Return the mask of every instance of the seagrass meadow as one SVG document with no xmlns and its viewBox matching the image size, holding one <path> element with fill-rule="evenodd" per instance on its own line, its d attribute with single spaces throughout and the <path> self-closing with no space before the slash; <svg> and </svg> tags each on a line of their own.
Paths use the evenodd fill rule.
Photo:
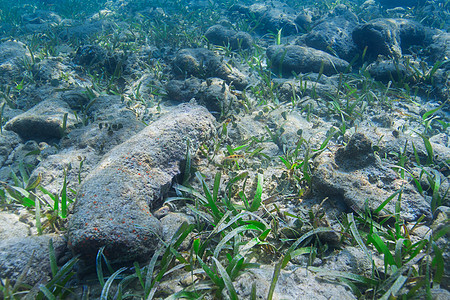
<svg viewBox="0 0 450 300">
<path fill-rule="evenodd" d="M 449 299 L 450 177 L 450 1 L 446 0 L 319 0 L 315 1 L 117 0 L 0 0 L 0 299 L 387 299 Z"/>
</svg>

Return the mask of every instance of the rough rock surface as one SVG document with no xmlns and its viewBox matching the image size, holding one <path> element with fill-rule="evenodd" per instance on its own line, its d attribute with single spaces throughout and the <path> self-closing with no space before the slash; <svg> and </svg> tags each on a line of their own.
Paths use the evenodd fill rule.
<svg viewBox="0 0 450 300">
<path fill-rule="evenodd" d="M 277 45 L 268 47 L 267 51 L 267 55 L 272 64 L 272 68 L 277 73 L 281 72 L 287 76 L 291 76 L 294 71 L 296 74 L 312 72 L 319 73 L 323 63 L 323 74 L 330 75 L 345 71 L 348 68 L 349 64 L 345 61 L 320 50 L 313 49 L 313 48 L 294 45 L 285 46 Z"/>
<path fill-rule="evenodd" d="M 245 32 L 232 30 L 226 28 L 220 25 L 215 25 L 206 30 L 205 36 L 209 42 L 221 46 L 226 46 L 224 47 L 230 46 L 233 50 L 240 49 L 247 49 L 251 47 L 253 43 L 253 39 L 252 39 L 251 35 Z"/>
<path fill-rule="evenodd" d="M 347 272 L 355 274 L 359 274 L 370 278 L 373 266 L 371 260 L 367 256 L 361 249 L 357 247 L 348 246 L 336 253 L 326 258 L 326 263 L 321 267 L 324 269 L 340 271 Z"/>
<path fill-rule="evenodd" d="M 236 97 L 230 91 L 229 87 L 224 80 L 217 78 L 211 78 L 202 82 L 200 79 L 193 77 L 183 80 L 172 80 L 167 83 L 166 87 L 167 95 L 170 99 L 182 102 L 187 102 L 194 98 L 196 99 L 197 103 L 203 105 L 213 112 L 224 112 L 229 110 L 232 103 L 236 101 Z"/>
<path fill-rule="evenodd" d="M 277 1 L 271 1 L 270 3 L 262 2 L 256 3 L 249 6 L 239 4 L 231 6 L 231 10 L 246 14 L 254 17 L 259 20 L 258 28 L 262 33 L 275 32 L 281 28 L 284 34 L 290 35 L 298 33 L 298 27 L 295 22 L 296 16 L 296 11 L 284 3 Z"/>
<path fill-rule="evenodd" d="M 361 211 L 365 210 L 366 203 L 371 210 L 375 210 L 384 201 L 395 192 L 403 188 L 401 200 L 401 217 L 408 221 L 416 221 L 420 216 L 424 215 L 427 220 L 431 220 L 431 211 L 430 206 L 424 197 L 420 195 L 412 185 L 401 179 L 397 175 L 393 170 L 383 165 L 379 159 L 373 152 L 371 142 L 362 134 L 356 133 L 352 137 L 345 148 L 340 148 L 334 153 L 324 152 L 315 159 L 314 163 L 317 168 L 313 175 L 312 181 L 314 189 L 320 193 L 331 198 L 342 199 L 350 209 Z M 384 207 L 388 212 L 395 212 L 395 205 L 398 197 L 397 196 Z"/>
<path fill-rule="evenodd" d="M 25 237 L 30 235 L 30 227 L 24 223 L 19 220 L 19 216 L 11 213 L 4 212 L 0 212 L 0 240 L 3 240 L 14 237 L 19 238 Z"/>
<path fill-rule="evenodd" d="M 130 261 L 147 259 L 157 246 L 159 241 L 156 235 L 161 235 L 161 224 L 149 211 L 168 189 L 174 176 L 180 174 L 180 162 L 184 159 L 186 151 L 186 140 L 190 140 L 192 148 L 196 149 L 200 143 L 208 140 L 214 132 L 213 118 L 205 108 L 195 105 L 185 104 L 179 106 L 170 113 L 163 116 L 126 142 L 113 148 L 103 159 L 95 169 L 87 176 L 79 190 L 72 217 L 69 223 L 69 245 L 75 254 L 80 254 L 85 259 L 93 258 L 100 247 L 105 246 L 105 253 L 110 259 L 122 261 Z"/>
<path fill-rule="evenodd" d="M 22 15 L 22 20 L 24 27 L 27 31 L 34 32 L 43 32 L 50 29 L 53 26 L 57 26 L 62 20 L 62 18 L 54 12 L 45 10 L 36 10 L 35 12 L 27 14 Z"/>
<path fill-rule="evenodd" d="M 162 228 L 162 237 L 165 242 L 169 243 L 174 235 L 181 225 L 185 222 L 188 224 L 192 224 L 194 220 L 188 216 L 182 213 L 175 213 L 169 212 L 168 214 L 160 219 L 161 224 Z M 185 250 L 190 248 L 190 244 L 191 240 L 188 238 L 181 243 L 181 248 Z"/>
<path fill-rule="evenodd" d="M 13 151 L 14 149 L 21 141 L 20 137 L 15 133 L 10 131 L 4 131 L 0 136 L 0 167 L 2 167 L 4 163 L 5 163 L 10 155 Z"/>
<path fill-rule="evenodd" d="M 352 33 L 354 29 L 358 24 L 358 17 L 353 13 L 344 5 L 338 5 L 327 17 L 322 19 L 318 24 L 314 26 L 310 32 L 304 36 L 305 37 L 299 40 L 304 42 L 307 46 L 320 50 L 328 52 L 330 47 L 338 57 L 348 61 L 354 58 L 357 52 L 356 46 L 352 39 Z"/>
<path fill-rule="evenodd" d="M 48 280 L 51 273 L 48 246 L 50 238 L 52 239 L 57 260 L 63 255 L 66 249 L 66 243 L 63 237 L 52 235 L 37 236 L 19 237 L 0 240 L 0 278 L 9 278 L 14 284 L 20 276 L 22 272 L 26 272 L 23 277 L 22 283 L 33 286 L 38 283 L 44 283 Z M 29 267 L 26 266 L 30 263 Z"/>
<path fill-rule="evenodd" d="M 430 56 L 433 61 L 441 61 L 447 59 L 447 61 L 450 57 L 450 33 L 445 32 L 438 32 L 437 34 L 432 37 L 433 42 L 430 44 L 429 49 Z M 444 66 L 446 70 L 450 70 L 450 63 L 446 63 Z"/>
<path fill-rule="evenodd" d="M 424 43 L 427 35 L 424 27 L 419 23 L 405 19 L 375 19 L 356 27 L 352 33 L 353 40 L 362 51 L 367 45 L 367 53 L 376 58 L 379 55 L 384 55 L 390 57 L 398 58 L 402 56 L 402 50 L 405 51 L 410 45 L 420 45 Z"/>
<path fill-rule="evenodd" d="M 305 268 L 298 268 L 292 271 L 281 270 L 275 290 L 273 298 L 278 300 L 285 299 L 311 299 L 327 300 L 357 299 L 352 293 L 343 286 L 335 283 L 323 281 L 310 271 Z M 260 268 L 251 270 L 238 277 L 234 283 L 234 285 L 240 299 L 246 299 L 250 297 L 253 282 L 256 286 L 257 299 L 266 299 L 267 297 L 273 274 L 273 267 L 263 266 Z"/>
<path fill-rule="evenodd" d="M 19 66 L 22 61 L 26 59 L 31 61 L 30 55 L 24 43 L 12 41 L 8 41 L 0 44 L 0 72 L 3 76 L 0 76 L 0 83 L 7 84 L 16 79 L 19 74 L 20 67 Z"/>
<path fill-rule="evenodd" d="M 191 49 L 183 49 L 178 52 L 173 62 L 173 69 L 176 74 L 186 76 L 191 75 L 200 78 L 218 77 L 225 80 L 238 88 L 243 88 L 248 84 L 247 80 L 243 74 L 235 68 L 231 68 L 221 61 L 219 57 L 209 50 L 204 48 L 195 48 Z"/>
<path fill-rule="evenodd" d="M 397 25 L 395 21 L 391 19 L 376 19 L 357 27 L 353 32 L 353 39 L 360 49 L 367 47 L 367 53 L 371 54 L 375 57 L 379 54 L 391 57 L 401 57 L 400 39 Z"/>
<path fill-rule="evenodd" d="M 67 103 L 57 99 L 48 99 L 38 104 L 29 110 L 15 117 L 6 123 L 5 129 L 13 131 L 20 135 L 23 139 L 27 140 L 31 139 L 40 141 L 44 140 L 59 139 L 64 135 L 63 126 L 64 115 L 67 113 L 68 117 L 67 116 L 66 128 L 73 126 L 77 122 L 75 117 Z"/>
<path fill-rule="evenodd" d="M 408 77 L 412 77 L 414 75 L 413 71 L 411 67 L 407 68 L 404 62 L 399 60 L 385 59 L 379 59 L 374 62 L 370 64 L 367 68 L 367 70 L 374 79 L 379 80 L 384 82 L 395 81 L 401 80 L 408 81 Z"/>
<path fill-rule="evenodd" d="M 68 28 L 60 33 L 61 38 L 66 39 L 64 40 L 74 39 L 82 41 L 87 41 L 93 36 L 103 31 L 101 30 L 107 30 L 113 28 L 115 25 L 108 20 L 91 20 L 87 21 L 85 20 L 76 22 L 73 19 L 69 26 L 66 27 Z"/>
<path fill-rule="evenodd" d="M 94 99 L 87 112 L 94 121 L 86 126 L 78 129 L 74 129 L 68 134 L 67 138 L 62 141 L 62 145 L 67 148 L 74 146 L 79 149 L 90 148 L 96 150 L 98 154 L 103 154 L 111 149 L 112 147 L 122 143 L 145 127 L 141 121 L 137 120 L 136 116 L 125 104 L 119 96 L 107 95 L 103 95 Z"/>
</svg>

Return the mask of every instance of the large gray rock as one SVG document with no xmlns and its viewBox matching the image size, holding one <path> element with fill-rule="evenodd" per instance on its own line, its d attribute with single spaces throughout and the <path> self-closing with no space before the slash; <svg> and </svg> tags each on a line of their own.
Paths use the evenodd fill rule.
<svg viewBox="0 0 450 300">
<path fill-rule="evenodd" d="M 188 102 L 194 97 L 198 103 L 206 107 L 211 111 L 218 113 L 222 112 L 225 113 L 230 110 L 232 103 L 236 102 L 236 97 L 230 91 L 229 87 L 224 80 L 217 78 L 211 78 L 205 81 L 199 79 L 194 77 L 192 77 L 185 80 L 172 80 L 167 83 L 166 88 L 167 95 L 169 99 L 184 102 Z"/>
<path fill-rule="evenodd" d="M 323 74 L 330 75 L 346 71 L 349 65 L 348 62 L 331 55 L 323 51 L 314 49 L 313 48 L 294 45 L 285 46 L 279 45 L 269 46 L 267 50 L 267 55 L 271 62 L 272 69 L 278 73 L 282 73 L 286 76 L 292 76 L 292 71 L 297 74 L 310 72 L 319 73 L 323 63 Z"/>
<path fill-rule="evenodd" d="M 233 50 L 240 49 L 247 49 L 251 47 L 253 43 L 253 39 L 252 39 L 251 35 L 245 32 L 228 29 L 220 25 L 213 25 L 206 31 L 205 36 L 209 42 L 221 46 L 226 46 L 224 47 L 230 46 Z"/>
<path fill-rule="evenodd" d="M 186 141 L 190 140 L 191 145 L 194 150 L 202 143 L 211 138 L 215 130 L 212 116 L 204 107 L 188 104 L 179 106 L 150 125 L 124 143 L 113 148 L 87 177 L 78 192 L 73 215 L 70 220 L 68 229 L 69 245 L 75 254 L 80 254 L 83 259 L 93 259 L 101 246 L 105 246 L 105 254 L 112 260 L 125 261 L 144 260 L 148 258 L 158 245 L 161 232 L 161 223 L 149 212 L 168 190 L 174 177 L 180 173 L 180 164 L 186 153 Z"/>
<path fill-rule="evenodd" d="M 375 19 L 356 27 L 352 34 L 353 42 L 362 50 L 367 46 L 367 54 L 368 54 L 375 58 L 380 55 L 397 58 L 402 57 L 402 50 L 405 51 L 412 45 L 423 45 L 427 37 L 427 32 L 424 27 L 420 23 L 405 19 Z"/>
<path fill-rule="evenodd" d="M 332 50 L 338 57 L 348 61 L 352 60 L 355 56 L 357 52 L 357 48 L 352 39 L 352 33 L 354 29 L 358 24 L 358 17 L 344 5 L 338 5 L 329 15 L 321 20 L 318 24 L 314 26 L 310 32 L 303 37 L 300 41 L 304 41 L 307 46 L 320 50 L 328 52 L 332 49 Z"/>
<path fill-rule="evenodd" d="M 316 167 L 312 179 L 313 188 L 321 194 L 337 201 L 344 201 L 348 207 L 358 211 L 364 211 L 367 205 L 369 209 L 374 210 L 379 206 L 396 191 L 403 189 L 401 200 L 401 217 L 407 221 L 415 221 L 424 214 L 426 220 L 431 220 L 431 210 L 428 201 L 416 191 L 415 187 L 401 178 L 391 169 L 383 165 L 379 158 L 373 154 L 371 142 L 363 134 L 357 133 L 352 136 L 345 148 L 340 148 L 334 152 L 323 152 L 313 161 Z M 398 197 L 394 197 L 384 208 L 391 213 L 395 213 L 395 207 Z M 387 214 L 382 211 L 380 215 Z"/>
<path fill-rule="evenodd" d="M 258 20 L 257 29 L 263 33 L 271 33 L 276 32 L 281 28 L 284 35 L 290 35 L 298 33 L 298 27 L 295 21 L 297 12 L 286 4 L 279 1 L 271 1 L 269 2 L 259 2 L 248 6 L 241 4 L 233 5 L 230 9 L 247 15 Z"/>
<path fill-rule="evenodd" d="M 45 140 L 60 139 L 65 133 L 63 130 L 63 124 L 64 116 L 67 112 L 66 130 L 67 129 L 75 125 L 77 121 L 69 106 L 66 102 L 56 99 L 50 99 L 39 103 L 29 110 L 15 117 L 7 122 L 5 126 L 5 130 L 10 130 L 16 132 L 21 137 L 26 140 L 36 140 L 40 141 Z"/>
<path fill-rule="evenodd" d="M 238 88 L 244 88 L 248 83 L 246 77 L 238 70 L 225 64 L 223 61 L 210 50 L 203 48 L 191 48 L 187 49 L 183 49 L 178 52 L 173 62 L 173 69 L 176 74 L 184 76 L 189 76 L 191 75 L 200 78 L 204 78 L 217 77 L 225 80 L 229 83 L 231 83 Z"/>
<path fill-rule="evenodd" d="M 21 283 L 33 286 L 38 283 L 46 283 L 50 278 L 51 271 L 48 247 L 50 238 L 52 239 L 57 259 L 61 258 L 64 254 L 66 250 L 66 243 L 63 237 L 55 235 L 38 236 L 18 237 L 0 240 L 0 278 L 9 278 L 13 285 L 22 274 L 23 277 Z"/>
<path fill-rule="evenodd" d="M 361 50 L 367 47 L 367 53 L 375 57 L 380 54 L 390 57 L 401 57 L 400 39 L 397 25 L 395 21 L 391 19 L 376 19 L 355 28 L 352 35 L 354 41 Z"/>
<path fill-rule="evenodd" d="M 20 42 L 11 41 L 7 41 L 0 44 L 0 83 L 5 84 L 10 84 L 14 80 L 20 75 L 20 64 L 26 60 L 29 62 L 31 61 L 31 57 L 29 52 L 26 47 L 26 45 Z"/>
</svg>

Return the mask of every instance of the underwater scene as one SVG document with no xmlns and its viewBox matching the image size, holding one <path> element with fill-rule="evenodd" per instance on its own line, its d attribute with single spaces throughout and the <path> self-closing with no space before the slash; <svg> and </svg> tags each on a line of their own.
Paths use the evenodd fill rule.
<svg viewBox="0 0 450 300">
<path fill-rule="evenodd" d="M 281 0 L 277 1 L 191 0 L 0 0 L 0 299 L 426 299 L 450 299 L 450 0 Z"/>
</svg>

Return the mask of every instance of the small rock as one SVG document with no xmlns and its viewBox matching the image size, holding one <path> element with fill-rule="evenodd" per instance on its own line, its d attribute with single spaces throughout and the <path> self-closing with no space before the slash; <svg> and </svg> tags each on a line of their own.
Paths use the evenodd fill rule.
<svg viewBox="0 0 450 300">
<path fill-rule="evenodd" d="M 290 35 L 298 33 L 298 28 L 295 21 L 296 15 L 296 11 L 283 2 L 277 1 L 271 1 L 270 3 L 262 2 L 257 3 L 247 6 L 242 4 L 232 5 L 231 10 L 250 15 L 259 20 L 257 28 L 262 33 L 273 33 L 282 28 L 283 34 Z"/>
<path fill-rule="evenodd" d="M 355 133 L 344 148 L 339 148 L 336 152 L 335 156 L 335 160 L 338 165 L 343 168 L 349 168 L 356 169 L 363 168 L 371 164 L 375 164 L 375 156 L 372 149 L 372 145 L 370 140 L 361 133 Z"/>
<path fill-rule="evenodd" d="M 185 222 L 189 224 L 192 222 L 185 214 L 181 213 L 170 213 L 170 211 L 167 215 L 160 219 L 161 224 L 162 228 L 162 236 L 164 241 L 169 242 L 172 238 L 180 226 Z M 187 237 L 183 242 L 180 247 L 183 249 L 188 249 L 190 241 Z"/>
<path fill-rule="evenodd" d="M 209 78 L 203 82 L 195 77 L 191 77 L 183 81 L 179 80 L 172 80 L 167 83 L 166 88 L 168 98 L 178 101 L 187 102 L 195 98 L 197 103 L 206 107 L 212 112 L 226 112 L 230 110 L 232 104 L 236 102 L 236 96 L 231 93 L 229 87 L 224 80 L 217 78 Z"/>
<path fill-rule="evenodd" d="M 3 165 L 8 158 L 8 157 L 11 153 L 18 145 L 21 141 L 20 137 L 14 132 L 8 131 L 4 131 L 0 136 L 0 166 L 4 166 Z"/>
<path fill-rule="evenodd" d="M 370 277 L 372 270 L 372 263 L 364 251 L 363 252 L 360 248 L 347 246 L 338 253 L 334 253 L 326 258 L 326 263 L 322 268 L 333 270 L 352 273 Z"/>
<path fill-rule="evenodd" d="M 60 24 L 62 20 L 62 18 L 54 12 L 50 11 L 42 10 L 36 10 L 34 12 L 22 15 L 23 26 L 27 31 L 34 32 L 45 32 L 46 30 L 50 30 L 51 27 Z"/>
</svg>

